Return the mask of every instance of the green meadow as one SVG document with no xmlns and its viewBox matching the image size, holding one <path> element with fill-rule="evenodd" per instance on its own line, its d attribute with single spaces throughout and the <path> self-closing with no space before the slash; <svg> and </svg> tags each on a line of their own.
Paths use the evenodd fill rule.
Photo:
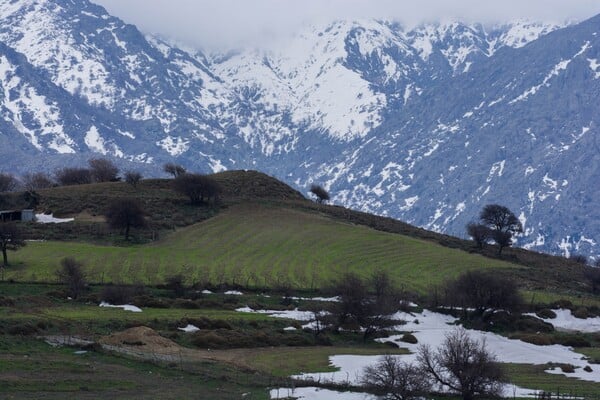
<svg viewBox="0 0 600 400">
<path fill-rule="evenodd" d="M 108 246 L 89 243 L 53 241 L 31 242 L 24 248 L 10 255 L 13 266 L 6 269 L 5 278 L 21 282 L 30 281 L 54 282 L 61 258 L 73 257 L 84 262 L 89 281 L 96 283 L 129 283 L 162 284 L 168 276 L 183 274 L 188 284 L 196 283 L 242 285 L 247 287 L 270 288 L 289 286 L 298 289 L 319 289 L 329 284 L 337 275 L 351 271 L 365 276 L 378 269 L 387 271 L 407 290 L 423 292 L 429 287 L 469 270 L 483 268 L 505 269 L 514 268 L 512 264 L 406 236 L 378 231 L 368 227 L 350 224 L 320 214 L 289 208 L 257 204 L 245 204 L 228 208 L 209 220 L 173 231 L 162 240 L 149 244 L 125 246 Z"/>
</svg>

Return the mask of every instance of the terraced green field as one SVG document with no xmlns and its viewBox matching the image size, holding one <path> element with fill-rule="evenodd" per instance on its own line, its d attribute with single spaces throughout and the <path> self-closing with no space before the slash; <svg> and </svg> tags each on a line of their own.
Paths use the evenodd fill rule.
<svg viewBox="0 0 600 400">
<path fill-rule="evenodd" d="M 160 241 L 150 244 L 125 247 L 115 247 L 73 242 L 32 242 L 26 247 L 10 255 L 13 265 L 6 270 L 5 278 L 17 281 L 55 281 L 60 259 L 69 256 L 84 261 L 90 282 L 100 282 L 160 284 L 169 276 L 180 273 L 186 277 L 187 283 L 238 284 L 251 287 L 280 287 L 289 285 L 298 289 L 317 289 L 325 286 L 340 273 L 351 271 L 366 275 L 377 269 L 387 270 L 408 290 L 424 291 L 432 285 L 471 269 L 488 268 L 515 268 L 513 264 L 441 246 L 430 242 L 341 222 L 319 214 L 276 206 L 248 204 L 230 207 L 209 220 L 177 230 Z"/>
</svg>

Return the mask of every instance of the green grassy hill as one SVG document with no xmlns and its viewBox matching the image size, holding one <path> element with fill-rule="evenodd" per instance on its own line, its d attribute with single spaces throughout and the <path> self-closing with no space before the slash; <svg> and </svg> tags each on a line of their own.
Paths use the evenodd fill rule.
<svg viewBox="0 0 600 400">
<path fill-rule="evenodd" d="M 19 281 L 53 280 L 61 258 L 71 256 L 84 261 L 91 280 L 95 282 L 107 282 L 159 284 L 164 283 L 167 276 L 182 272 L 189 283 L 198 282 L 223 283 L 259 287 L 273 287 L 290 285 L 296 288 L 313 289 L 326 285 L 337 275 L 346 271 L 354 271 L 365 275 L 378 268 L 387 270 L 409 289 L 422 291 L 431 285 L 470 269 L 483 268 L 515 268 L 511 264 L 401 235 L 378 231 L 368 227 L 344 223 L 323 215 L 277 206 L 248 204 L 230 207 L 211 219 L 178 230 L 156 243 L 123 247 L 116 247 L 74 242 L 33 242 L 12 256 L 17 266 L 7 271 L 6 277 Z"/>
<path fill-rule="evenodd" d="M 38 210 L 54 212 L 58 216 L 74 216 L 77 222 L 58 225 L 26 224 L 29 237 L 46 241 L 33 242 L 10 257 L 13 265 L 5 271 L 5 278 L 17 281 L 55 281 L 60 259 L 69 256 L 83 261 L 91 282 L 163 284 L 166 277 L 182 273 L 188 283 L 238 285 L 261 288 L 286 287 L 301 289 L 318 289 L 328 285 L 334 277 L 345 271 L 354 271 L 365 275 L 377 269 L 388 270 L 406 290 L 425 292 L 429 287 L 468 270 L 481 268 L 492 269 L 517 277 L 522 288 L 532 290 L 567 290 L 574 293 L 586 288 L 580 267 L 560 258 L 510 248 L 500 260 L 492 247 L 479 255 L 471 242 L 423 230 L 395 220 L 349 210 L 341 207 L 316 205 L 288 186 L 266 175 L 252 171 L 232 171 L 213 175 L 224 190 L 218 205 L 195 207 L 189 205 L 187 199 L 172 191 L 168 180 L 145 180 L 136 189 L 121 182 L 62 187 L 40 191 Z M 144 204 L 150 228 L 137 235 L 143 238 L 138 244 L 126 244 L 118 240 L 118 232 L 111 232 L 103 221 L 102 211 L 111 200 L 118 197 L 136 197 Z M 18 202 L 20 196 L 16 194 L 2 202 Z"/>
</svg>

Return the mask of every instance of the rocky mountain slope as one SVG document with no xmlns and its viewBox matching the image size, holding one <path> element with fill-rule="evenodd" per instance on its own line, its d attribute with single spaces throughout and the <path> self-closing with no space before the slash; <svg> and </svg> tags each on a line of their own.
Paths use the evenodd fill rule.
<svg viewBox="0 0 600 400">
<path fill-rule="evenodd" d="M 534 249 L 558 253 L 600 254 L 600 216 L 592 201 L 600 196 L 600 153 L 597 106 L 600 87 L 600 16 L 567 27 L 522 21 L 493 27 L 450 22 L 407 29 L 385 21 L 338 21 L 322 26 L 309 26 L 294 35 L 258 49 L 241 49 L 215 54 L 178 47 L 158 37 L 146 35 L 86 0 L 0 0 L 0 149 L 2 169 L 20 172 L 82 162 L 94 154 L 113 157 L 125 166 L 157 174 L 162 163 L 174 160 L 193 170 L 260 169 L 304 190 L 313 182 L 323 183 L 339 204 L 397 218 L 428 228 L 464 237 L 464 225 L 475 218 L 483 205 L 494 202 L 504 204 L 519 214 L 526 231 L 518 244 Z"/>
</svg>

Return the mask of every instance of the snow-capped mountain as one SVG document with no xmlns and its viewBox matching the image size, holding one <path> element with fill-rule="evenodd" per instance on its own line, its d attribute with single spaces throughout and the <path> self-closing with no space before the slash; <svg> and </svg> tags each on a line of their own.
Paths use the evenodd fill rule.
<svg viewBox="0 0 600 400">
<path fill-rule="evenodd" d="M 464 228 L 488 202 L 505 204 L 519 215 L 527 230 L 518 244 L 537 250 L 600 255 L 600 218 L 592 203 L 600 194 L 600 134 L 597 107 L 600 91 L 600 17 L 566 26 L 520 21 L 492 27 L 451 21 L 408 28 L 386 21 L 336 21 L 320 26 L 307 26 L 298 33 L 259 48 L 238 49 L 216 54 L 185 48 L 153 35 L 146 35 L 87 0 L 0 0 L 0 138 L 1 168 L 20 172 L 82 162 L 94 154 L 109 156 L 128 166 L 157 174 L 163 162 L 175 160 L 193 170 L 206 172 L 242 168 L 260 169 L 304 190 L 314 181 L 325 184 L 336 203 L 405 220 L 429 228 L 465 237 Z"/>
</svg>

